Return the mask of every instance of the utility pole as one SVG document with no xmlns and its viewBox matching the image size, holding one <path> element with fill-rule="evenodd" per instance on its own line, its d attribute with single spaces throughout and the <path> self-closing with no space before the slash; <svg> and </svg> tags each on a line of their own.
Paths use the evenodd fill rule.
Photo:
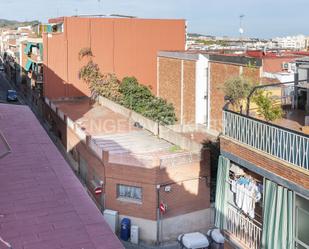
<svg viewBox="0 0 309 249">
<path fill-rule="evenodd" d="M 240 40 L 243 46 L 243 35 L 244 31 L 243 26 L 243 18 L 246 16 L 243 14 L 242 13 L 239 17 L 239 26 Z"/>
</svg>

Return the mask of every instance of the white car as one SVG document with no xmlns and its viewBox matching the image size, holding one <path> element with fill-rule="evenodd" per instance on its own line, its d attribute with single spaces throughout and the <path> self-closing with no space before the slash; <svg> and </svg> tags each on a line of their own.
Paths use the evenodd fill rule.
<svg viewBox="0 0 309 249">
<path fill-rule="evenodd" d="M 208 248 L 209 244 L 208 238 L 203 234 L 199 232 L 195 232 L 193 233 L 189 233 L 183 234 L 178 236 L 178 241 L 181 247 L 181 248 L 192 249 L 201 249 Z"/>
</svg>

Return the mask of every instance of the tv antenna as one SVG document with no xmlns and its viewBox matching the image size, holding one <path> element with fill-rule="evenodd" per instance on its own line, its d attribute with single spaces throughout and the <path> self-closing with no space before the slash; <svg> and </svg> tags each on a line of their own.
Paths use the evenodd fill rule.
<svg viewBox="0 0 309 249">
<path fill-rule="evenodd" d="M 244 32 L 243 25 L 243 18 L 246 16 L 243 14 L 242 13 L 239 17 L 239 22 L 240 20 L 239 25 L 239 31 L 241 38 Z"/>
</svg>

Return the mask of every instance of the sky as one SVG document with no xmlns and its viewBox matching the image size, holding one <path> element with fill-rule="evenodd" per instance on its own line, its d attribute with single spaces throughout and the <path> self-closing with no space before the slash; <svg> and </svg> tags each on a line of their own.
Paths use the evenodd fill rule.
<svg viewBox="0 0 309 249">
<path fill-rule="evenodd" d="M 188 20 L 188 31 L 208 35 L 212 35 L 223 36 L 224 35 L 237 37 L 239 28 L 239 15 L 244 14 L 243 23 L 245 37 L 268 38 L 282 36 L 302 34 L 309 35 L 309 0 L 199 0 L 0 0 L 0 18 L 15 20 L 32 20 L 37 19 L 45 22 L 50 18 L 58 16 L 69 16 L 77 14 L 119 14 L 136 16 L 142 18 L 179 18 Z"/>
</svg>

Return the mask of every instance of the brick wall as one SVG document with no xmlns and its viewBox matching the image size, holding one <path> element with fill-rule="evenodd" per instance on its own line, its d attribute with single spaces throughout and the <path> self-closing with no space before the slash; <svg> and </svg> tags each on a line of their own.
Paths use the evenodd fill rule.
<svg viewBox="0 0 309 249">
<path fill-rule="evenodd" d="M 225 103 L 224 99 L 225 95 L 223 90 L 225 81 L 231 78 L 236 77 L 242 74 L 243 76 L 253 80 L 255 82 L 259 82 L 260 78 L 260 68 L 254 68 L 240 65 L 228 64 L 216 62 L 210 62 L 210 120 L 211 120 L 210 124 L 210 128 L 218 131 L 222 131 L 222 109 Z"/>
<path fill-rule="evenodd" d="M 195 61 L 184 61 L 184 80 L 183 85 L 184 83 L 183 96 L 183 116 L 184 124 L 194 124 L 195 122 L 195 104 L 196 76 L 196 65 Z"/>
<path fill-rule="evenodd" d="M 221 150 L 226 151 L 236 156 L 253 164 L 271 172 L 289 181 L 296 183 L 304 188 L 309 189 L 309 175 L 308 175 L 293 168 L 282 162 L 281 164 L 279 160 L 274 160 L 244 145 L 240 145 L 222 137 L 221 136 L 220 143 Z"/>
<path fill-rule="evenodd" d="M 181 122 L 181 76 L 182 78 L 181 66 L 182 60 L 162 57 L 159 57 L 159 96 L 165 99 L 174 105 L 176 115 L 179 123 Z M 196 79 L 195 74 L 196 70 L 195 61 L 183 60 L 183 124 L 191 124 L 195 123 L 195 81 Z"/>
<path fill-rule="evenodd" d="M 223 89 L 225 81 L 232 77 L 240 76 L 240 67 L 236 65 L 225 64 L 221 63 L 211 62 L 209 63 L 210 67 L 210 120 L 211 120 L 210 124 L 210 128 L 218 131 L 222 131 L 222 109 L 225 103 L 224 98 L 225 95 Z"/>
<path fill-rule="evenodd" d="M 169 206 L 169 210 L 164 217 L 170 217 L 205 209 L 210 207 L 210 188 L 208 184 L 208 180 L 210 176 L 210 161 L 209 152 L 205 151 L 202 163 L 198 163 L 182 165 L 177 165 L 161 169 L 157 168 L 146 168 L 123 165 L 112 164 L 104 165 L 86 146 L 65 124 L 47 105 L 45 113 L 47 119 L 53 126 L 53 130 L 56 132 L 60 131 L 62 135 L 62 143 L 67 150 L 73 152 L 72 155 L 77 163 L 81 157 L 87 162 L 88 172 L 87 179 L 88 183 L 93 180 L 95 175 L 105 182 L 104 190 L 105 194 L 105 208 L 119 211 L 120 214 L 135 217 L 156 220 L 157 194 L 156 186 L 168 183 L 172 185 L 172 192 L 166 193 L 162 187 L 160 193 L 160 199 L 164 200 Z M 142 187 L 142 203 L 126 201 L 117 198 L 117 184 L 122 184 L 131 186 Z M 100 203 L 99 195 L 94 198 Z M 207 180 L 204 178 L 200 179 L 198 178 L 208 176 Z"/>
<path fill-rule="evenodd" d="M 159 57 L 159 96 L 165 99 L 169 102 L 173 104 L 178 121 L 180 117 L 181 103 L 181 60 L 161 57 Z"/>
</svg>

